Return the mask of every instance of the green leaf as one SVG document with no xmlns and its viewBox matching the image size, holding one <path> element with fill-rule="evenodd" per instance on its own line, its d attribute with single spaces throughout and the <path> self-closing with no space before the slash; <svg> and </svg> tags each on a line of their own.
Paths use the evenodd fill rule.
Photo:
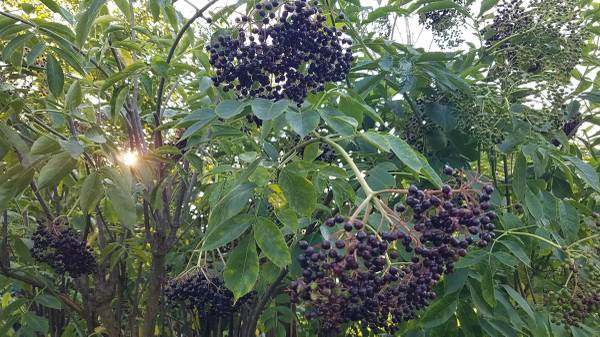
<svg viewBox="0 0 600 337">
<path fill-rule="evenodd" d="M 46 307 L 56 309 L 62 309 L 62 303 L 54 296 L 46 294 L 43 294 L 36 297 L 35 297 L 34 301 Z"/>
<path fill-rule="evenodd" d="M 2 51 L 2 59 L 7 62 L 9 62 L 11 57 L 18 49 L 22 50 L 24 46 L 35 34 L 29 32 L 28 33 L 22 34 L 17 36 L 5 45 Z"/>
<path fill-rule="evenodd" d="M 496 306 L 496 298 L 494 294 L 494 287 L 493 272 L 490 268 L 490 270 L 486 271 L 484 275 L 482 275 L 481 285 L 482 291 L 482 296 L 484 299 L 492 308 Z"/>
<path fill-rule="evenodd" d="M 121 223 L 131 229 L 137 222 L 136 205 L 131 189 L 129 185 L 117 185 L 113 183 L 106 189 L 107 198 L 111 202 L 119 220 Z"/>
<path fill-rule="evenodd" d="M 60 13 L 61 9 L 59 5 L 53 0 L 39 0 L 51 10 L 56 13 Z"/>
<path fill-rule="evenodd" d="M 285 208 L 276 212 L 276 215 L 279 220 L 293 232 L 295 232 L 298 228 L 298 219 L 295 212 L 291 209 L 289 208 Z"/>
<path fill-rule="evenodd" d="M 318 127 L 320 120 L 319 114 L 315 111 L 309 111 L 311 110 L 298 113 L 292 111 L 288 111 L 285 116 L 288 123 L 292 130 L 303 138 Z"/>
<path fill-rule="evenodd" d="M 370 131 L 363 133 L 360 134 L 362 138 L 363 138 L 383 152 L 389 152 L 390 148 L 391 148 L 389 143 L 387 140 L 386 136 L 382 135 L 382 134 Z"/>
<path fill-rule="evenodd" d="M 111 110 L 111 114 L 112 120 L 115 125 L 118 123 L 118 119 L 121 115 L 121 111 L 124 105 L 129 94 L 129 89 L 127 86 L 123 86 L 113 91 L 116 92 L 112 95 L 110 104 Z"/>
<path fill-rule="evenodd" d="M 140 61 L 131 64 L 126 67 L 121 71 L 114 74 L 105 80 L 100 90 L 101 92 L 105 91 L 114 84 L 131 76 L 140 73 L 148 67 L 144 62 Z"/>
<path fill-rule="evenodd" d="M 286 110 L 290 103 L 289 101 L 285 100 L 274 101 L 261 98 L 256 98 L 251 102 L 252 109 L 255 115 L 262 120 L 269 120 L 274 119 L 282 114 Z"/>
<path fill-rule="evenodd" d="M 544 215 L 543 210 L 543 206 L 540 200 L 537 195 L 532 192 L 531 190 L 527 189 L 525 197 L 525 204 L 532 217 L 537 221 L 541 220 Z"/>
<path fill-rule="evenodd" d="M 80 105 L 82 101 L 82 91 L 80 81 L 74 81 L 70 86 L 67 92 L 65 99 L 65 109 L 68 113 L 72 111 Z"/>
<path fill-rule="evenodd" d="M 57 185 L 61 179 L 67 175 L 76 167 L 77 161 L 73 159 L 68 152 L 60 152 L 60 153 L 53 155 L 49 161 L 44 165 L 40 171 L 38 179 L 38 188 L 41 189 L 48 187 L 53 187 Z"/>
<path fill-rule="evenodd" d="M 327 125 L 332 128 L 336 132 L 345 136 L 349 136 L 353 135 L 357 128 L 358 124 L 357 120 L 351 117 L 342 114 L 334 110 L 328 109 L 324 111 L 321 111 L 321 116 Z"/>
<path fill-rule="evenodd" d="M 507 285 L 502 285 L 510 297 L 513 298 L 522 309 L 535 321 L 535 317 L 534 313 L 529 304 L 520 294 L 511 287 Z"/>
<path fill-rule="evenodd" d="M 41 43 L 38 43 L 32 47 L 30 51 L 27 55 L 26 61 L 28 66 L 29 66 L 33 65 L 37 58 L 43 51 L 45 48 L 45 44 Z"/>
<path fill-rule="evenodd" d="M 564 157 L 568 160 L 574 165 L 576 169 L 579 176 L 591 187 L 600 193 L 600 183 L 599 178 L 597 173 L 591 165 L 587 163 L 576 157 Z"/>
<path fill-rule="evenodd" d="M 430 2 L 425 6 L 421 8 L 416 12 L 420 14 L 435 11 L 450 9 L 455 9 L 464 12 L 464 9 L 458 4 L 453 1 L 449 0 L 441 0 L 437 1 L 434 1 Z"/>
<path fill-rule="evenodd" d="M 75 44 L 80 48 L 84 45 L 86 41 L 92 27 L 95 19 L 101 7 L 105 2 L 107 0 L 92 0 L 87 3 L 87 7 L 79 19 L 76 26 L 76 35 Z"/>
<path fill-rule="evenodd" d="M 405 141 L 398 137 L 392 135 L 388 135 L 387 139 L 391 149 L 399 160 L 410 169 L 416 172 L 419 172 L 423 166 L 421 160 L 409 145 Z"/>
<path fill-rule="evenodd" d="M 49 326 L 48 324 L 48 320 L 45 318 L 37 315 L 31 312 L 25 312 L 24 317 L 25 325 L 30 329 L 35 332 L 37 332 L 41 333 L 45 335 L 48 331 Z"/>
<path fill-rule="evenodd" d="M 291 207 L 301 215 L 310 216 L 316 207 L 317 194 L 313 185 L 309 180 L 302 176 L 292 172 L 286 168 L 281 171 L 278 182 L 282 189 Z"/>
<path fill-rule="evenodd" d="M 128 0 L 114 0 L 115 3 L 119 9 L 123 14 L 126 18 L 130 18 L 130 11 L 131 11 Z"/>
<path fill-rule="evenodd" d="M 452 130 L 456 128 L 456 118 L 451 110 L 447 105 L 443 105 L 438 103 L 430 103 L 425 105 L 424 110 L 425 114 L 436 124 L 440 126 L 443 130 L 447 132 Z"/>
<path fill-rule="evenodd" d="M 440 325 L 444 323 L 453 316 L 457 309 L 457 305 L 458 303 L 456 295 L 452 295 L 448 296 L 445 296 L 431 304 L 422 316 L 420 324 L 425 328 L 429 329 Z"/>
<path fill-rule="evenodd" d="M 483 15 L 483 14 L 489 10 L 497 4 L 499 0 L 482 0 L 481 6 L 480 7 L 479 16 Z"/>
<path fill-rule="evenodd" d="M 31 155 L 44 155 L 59 151 L 61 148 L 60 144 L 55 140 L 45 135 L 42 135 L 34 141 L 30 150 Z"/>
<path fill-rule="evenodd" d="M 242 102 L 237 100 L 224 100 L 216 106 L 215 111 L 216 115 L 222 118 L 227 119 L 239 115 L 244 109 L 246 105 Z"/>
<path fill-rule="evenodd" d="M 578 237 L 579 225 L 579 215 L 576 208 L 564 201 L 560 199 L 559 204 L 560 227 L 566 238 L 571 242 L 575 241 Z"/>
<path fill-rule="evenodd" d="M 276 265 L 282 269 L 291 263 L 291 255 L 283 235 L 277 226 L 270 220 L 264 217 L 258 217 L 256 222 L 253 227 L 254 236 L 257 244 L 263 253 Z"/>
<path fill-rule="evenodd" d="M 500 240 L 499 242 L 508 248 L 508 250 L 522 262 L 526 265 L 529 266 L 531 261 L 528 255 L 522 247 L 522 244 L 512 240 Z"/>
<path fill-rule="evenodd" d="M 232 291 L 236 299 L 238 299 L 252 290 L 258 278 L 259 266 L 258 256 L 254 239 L 250 236 L 248 236 L 238 244 L 238 245 L 229 255 L 223 274 L 224 280 L 226 287 Z"/>
<path fill-rule="evenodd" d="M 202 246 L 202 250 L 206 251 L 218 248 L 236 239 L 246 231 L 254 221 L 254 217 L 246 214 L 240 214 L 211 227 L 204 238 Z"/>
<path fill-rule="evenodd" d="M 55 97 L 59 97 L 63 94 L 64 80 L 64 74 L 61 66 L 59 62 L 55 59 L 53 55 L 48 55 L 47 58 L 47 70 L 46 68 L 48 86 L 50 91 Z"/>
<path fill-rule="evenodd" d="M 101 199 L 104 193 L 102 193 L 104 188 L 103 189 L 102 179 L 100 175 L 96 172 L 91 172 L 85 179 L 82 185 L 79 196 L 79 204 L 82 211 L 87 214 L 91 212 L 96 206 Z"/>
<path fill-rule="evenodd" d="M 246 206 L 248 204 L 254 193 L 254 185 L 250 183 L 243 183 L 236 186 L 223 197 L 213 208 L 210 215 L 208 223 L 209 223 L 209 231 L 212 230 L 211 226 L 217 225 L 234 216 L 240 213 Z"/>
<path fill-rule="evenodd" d="M 528 190 L 527 183 L 527 164 L 525 156 L 519 151 L 514 166 L 513 173 L 512 188 L 516 196 L 519 201 L 524 201 Z"/>
</svg>

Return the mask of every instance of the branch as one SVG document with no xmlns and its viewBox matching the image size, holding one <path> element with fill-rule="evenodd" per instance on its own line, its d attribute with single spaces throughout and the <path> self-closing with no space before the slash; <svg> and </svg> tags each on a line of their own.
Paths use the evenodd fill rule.
<svg viewBox="0 0 600 337">
<path fill-rule="evenodd" d="M 50 209 L 42 197 L 37 188 L 36 184 L 32 181 L 30 184 L 30 186 L 42 208 L 48 220 L 52 221 L 54 218 L 53 214 L 51 213 Z"/>
<path fill-rule="evenodd" d="M 196 20 L 201 17 L 204 12 L 211 6 L 217 2 L 217 0 L 211 0 L 203 7 L 196 12 L 184 25 L 180 30 L 177 35 L 169 51 L 166 61 L 169 65 L 173 57 L 176 49 L 183 35 Z M 156 101 L 156 110 L 154 116 L 156 129 L 155 132 L 155 141 L 154 148 L 158 147 L 162 145 L 162 137 L 159 129 L 161 116 L 162 106 L 162 102 L 166 78 L 161 76 L 158 89 Z"/>
</svg>

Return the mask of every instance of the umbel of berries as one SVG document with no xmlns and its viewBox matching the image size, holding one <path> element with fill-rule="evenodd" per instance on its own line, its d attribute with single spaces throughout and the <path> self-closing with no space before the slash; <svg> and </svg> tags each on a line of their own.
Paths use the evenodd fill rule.
<svg viewBox="0 0 600 337">
<path fill-rule="evenodd" d="M 281 5 L 276 0 L 256 3 L 251 16 L 244 16 L 236 19 L 237 28 L 233 33 L 219 36 L 206 48 L 210 53 L 210 62 L 213 66 L 216 74 L 212 79 L 215 85 L 222 85 L 224 91 L 233 91 L 240 97 L 258 97 L 277 100 L 286 98 L 295 101 L 300 107 L 308 93 L 316 93 L 323 90 L 326 83 L 344 81 L 349 71 L 353 59 L 351 47 L 352 41 L 334 27 L 325 26 L 326 16 L 304 0 L 295 0 Z"/>
<path fill-rule="evenodd" d="M 196 310 L 199 316 L 207 318 L 229 317 L 243 305 L 253 298 L 254 294 L 250 293 L 244 296 L 234 303 L 234 297 L 231 291 L 225 287 L 223 281 L 216 277 L 211 277 L 201 271 L 178 278 L 171 279 L 166 285 L 165 292 L 168 301 L 173 305 L 180 304 L 191 310 Z"/>
<path fill-rule="evenodd" d="M 313 245 L 305 241 L 298 243 L 303 252 L 297 257 L 302 269 L 302 277 L 290 283 L 290 294 L 292 302 L 305 307 L 307 319 L 318 321 L 323 332 L 334 333 L 341 332 L 342 325 L 353 322 L 359 322 L 376 333 L 383 332 L 393 333 L 398 330 L 400 322 L 416 318 L 421 310 L 429 305 L 436 296 L 435 287 L 444 275 L 454 271 L 454 263 L 467 254 L 467 248 L 473 244 L 484 248 L 495 237 L 493 221 L 497 216 L 490 208 L 489 202 L 493 187 L 485 185 L 478 196 L 467 188 L 452 190 L 449 185 L 435 191 L 421 190 L 414 186 L 410 187 L 405 201 L 407 206 L 397 205 L 394 217 L 402 220 L 393 224 L 390 231 L 378 233 L 361 221 L 337 216 L 325 221 L 325 226 L 334 227 L 333 238 Z M 409 256 L 408 261 L 398 261 L 401 249 Z"/>
<path fill-rule="evenodd" d="M 97 267 L 96 261 L 91 251 L 86 245 L 86 243 L 80 240 L 77 233 L 72 229 L 63 224 L 54 223 L 49 225 L 40 224 L 32 236 L 33 244 L 31 252 L 34 259 L 48 264 L 58 273 L 64 274 L 67 273 L 74 278 L 94 272 Z"/>
</svg>

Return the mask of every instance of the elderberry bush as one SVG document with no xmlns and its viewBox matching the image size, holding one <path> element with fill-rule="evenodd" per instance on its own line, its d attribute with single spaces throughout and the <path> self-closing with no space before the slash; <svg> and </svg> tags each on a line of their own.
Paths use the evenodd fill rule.
<svg viewBox="0 0 600 337">
<path fill-rule="evenodd" d="M 334 27 L 325 26 L 326 17 L 321 11 L 304 0 L 296 0 L 281 5 L 276 1 L 257 2 L 252 16 L 243 16 L 236 19 L 237 27 L 235 34 L 218 36 L 215 41 L 205 47 L 210 53 L 210 62 L 217 74 L 211 79 L 216 86 L 221 85 L 224 91 L 234 91 L 238 97 L 259 97 L 276 100 L 285 99 L 293 100 L 300 106 L 308 94 L 323 91 L 326 83 L 344 81 L 349 71 L 353 59 L 351 47 L 352 40 Z"/>
<path fill-rule="evenodd" d="M 181 278 L 175 278 L 170 280 L 165 287 L 165 293 L 168 300 L 172 305 L 181 304 L 187 308 L 192 310 L 196 310 L 201 317 L 229 317 L 243 305 L 249 301 L 254 297 L 254 293 L 250 293 L 244 296 L 234 303 L 234 297 L 231 291 L 225 287 L 221 279 L 214 277 L 207 278 L 203 272 L 198 272 Z"/>
<path fill-rule="evenodd" d="M 478 195 L 465 189 L 454 191 L 446 184 L 441 191 L 421 190 L 414 186 L 410 187 L 404 204 L 396 204 L 395 215 L 402 220 L 380 235 L 359 220 L 350 221 L 340 215 L 325 221 L 325 226 L 342 227 L 334 234 L 338 237 L 333 241 L 325 240 L 314 246 L 305 241 L 300 241 L 299 246 L 304 252 L 297 257 L 302 269 L 302 277 L 289 283 L 290 295 L 294 303 L 305 306 L 307 320 L 318 320 L 322 331 L 339 332 L 344 324 L 358 322 L 376 332 L 396 332 L 400 322 L 416 318 L 421 310 L 429 305 L 436 296 L 434 288 L 444 275 L 454 271 L 454 263 L 466 255 L 470 245 L 485 247 L 495 238 L 493 221 L 497 215 L 491 210 L 490 196 L 494 189 L 486 184 Z M 400 250 L 410 255 L 409 261 L 400 261 Z M 444 173 L 456 176 L 457 172 L 447 166 Z"/>
<path fill-rule="evenodd" d="M 76 278 L 80 276 L 89 274 L 95 271 L 97 267 L 96 261 L 91 251 L 86 245 L 86 243 L 80 240 L 76 232 L 70 228 L 63 226 L 46 225 L 40 224 L 34 233 L 32 238 L 33 242 L 31 253 L 34 259 L 48 264 L 58 273 L 63 274 L 68 273 L 71 277 Z"/>
</svg>

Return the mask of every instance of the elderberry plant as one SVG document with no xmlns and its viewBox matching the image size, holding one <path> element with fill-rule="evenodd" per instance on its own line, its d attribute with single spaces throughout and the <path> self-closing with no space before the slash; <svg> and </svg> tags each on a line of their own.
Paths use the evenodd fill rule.
<svg viewBox="0 0 600 337">
<path fill-rule="evenodd" d="M 216 86 L 222 85 L 224 91 L 233 91 L 240 97 L 259 97 L 276 100 L 285 98 L 295 101 L 300 107 L 308 94 L 323 91 L 326 83 L 343 81 L 349 72 L 353 58 L 351 46 L 352 40 L 335 27 L 328 27 L 325 22 L 327 18 L 320 9 L 305 0 L 287 2 L 269 1 L 257 3 L 251 14 L 236 18 L 236 28 L 231 35 L 219 35 L 206 49 L 210 54 L 210 62 L 217 74 L 211 79 Z"/>
</svg>

